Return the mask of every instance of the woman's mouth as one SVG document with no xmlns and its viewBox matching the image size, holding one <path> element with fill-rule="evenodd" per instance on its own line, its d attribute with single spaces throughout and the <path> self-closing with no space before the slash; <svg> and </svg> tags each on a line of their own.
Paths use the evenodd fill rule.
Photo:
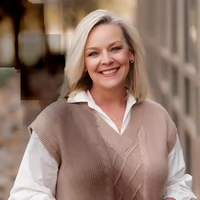
<svg viewBox="0 0 200 200">
<path fill-rule="evenodd" d="M 116 73 L 119 69 L 120 67 L 117 68 L 108 70 L 106 70 L 99 72 L 104 75 L 108 75 L 106 76 L 111 75 L 117 74 Z"/>
</svg>

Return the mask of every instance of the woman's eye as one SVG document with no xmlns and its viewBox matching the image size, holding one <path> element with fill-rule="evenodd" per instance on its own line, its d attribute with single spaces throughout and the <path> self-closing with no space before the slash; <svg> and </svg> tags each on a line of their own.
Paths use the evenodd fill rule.
<svg viewBox="0 0 200 200">
<path fill-rule="evenodd" d="M 91 56 L 92 57 L 98 55 L 97 52 L 93 52 L 91 53 L 87 56 Z"/>
<path fill-rule="evenodd" d="M 120 47 L 114 47 L 110 50 L 113 51 L 118 51 L 122 48 Z"/>
</svg>

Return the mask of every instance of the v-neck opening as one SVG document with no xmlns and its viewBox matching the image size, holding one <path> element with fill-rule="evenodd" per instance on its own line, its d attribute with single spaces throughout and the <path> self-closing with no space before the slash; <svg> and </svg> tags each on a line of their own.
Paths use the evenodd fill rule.
<svg viewBox="0 0 200 200">
<path fill-rule="evenodd" d="M 143 113 L 141 116 L 141 111 L 140 107 L 139 109 L 137 108 L 141 106 L 139 105 L 134 105 L 131 109 L 131 114 L 130 119 L 126 128 L 123 134 L 121 135 L 108 124 L 99 116 L 97 112 L 93 113 L 95 115 L 96 121 L 96 126 L 98 130 L 99 133 L 107 146 L 116 151 L 121 155 L 125 155 L 130 151 L 133 146 L 138 146 L 140 142 L 139 141 L 139 132 L 142 125 L 143 119 Z M 140 115 L 138 115 L 138 110 L 140 113 Z"/>
<path fill-rule="evenodd" d="M 118 133 L 117 131 L 104 120 L 97 111 L 89 107 L 88 106 L 86 102 L 79 102 L 81 103 L 76 103 L 83 107 L 94 116 L 96 125 L 95 125 L 100 133 L 101 134 L 105 135 L 105 133 L 109 133 L 109 137 L 114 138 L 112 137 L 122 138 L 120 139 L 132 137 L 132 133 L 138 133 L 141 126 L 142 126 L 144 113 L 144 108 L 142 105 L 142 111 L 141 109 L 141 105 L 142 103 L 133 105 L 130 111 L 130 118 L 128 123 L 123 133 L 123 134 Z"/>
<path fill-rule="evenodd" d="M 133 105 L 130 111 L 130 118 L 128 123 L 125 129 L 122 134 L 117 132 L 114 128 L 109 125 L 99 114 L 95 109 L 94 112 L 96 113 L 94 113 L 97 123 L 98 127 L 100 124 L 104 127 L 106 127 L 106 129 L 110 129 L 111 132 L 113 132 L 113 134 L 117 134 L 120 137 L 125 137 L 128 133 L 129 132 L 138 132 L 143 120 L 143 118 L 141 115 L 138 119 L 137 114 L 137 108 L 139 105 L 137 107 L 137 103 L 136 105 Z M 131 129 L 133 130 L 130 130 Z"/>
</svg>

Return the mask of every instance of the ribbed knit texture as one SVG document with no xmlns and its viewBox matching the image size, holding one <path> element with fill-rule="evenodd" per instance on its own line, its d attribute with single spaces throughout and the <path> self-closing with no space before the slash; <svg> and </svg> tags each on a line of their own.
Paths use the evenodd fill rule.
<svg viewBox="0 0 200 200">
<path fill-rule="evenodd" d="M 59 169 L 57 185 L 56 200 L 161 200 L 165 183 L 167 179 L 168 165 L 168 155 L 173 148 L 176 141 L 176 129 L 167 112 L 159 105 L 151 101 L 145 101 L 132 107 L 130 121 L 124 133 L 120 135 L 113 129 L 101 118 L 97 112 L 89 108 L 86 103 L 67 104 L 66 99 L 61 99 L 49 106 L 42 112 L 30 126 L 30 132 L 33 128 L 47 149 L 59 164 Z"/>
</svg>

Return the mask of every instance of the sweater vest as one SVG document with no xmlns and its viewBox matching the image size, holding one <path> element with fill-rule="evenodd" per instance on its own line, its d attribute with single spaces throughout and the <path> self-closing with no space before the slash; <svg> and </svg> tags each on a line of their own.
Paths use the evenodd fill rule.
<svg viewBox="0 0 200 200">
<path fill-rule="evenodd" d="M 134 105 L 131 110 L 131 117 L 127 127 L 124 133 L 120 135 L 105 122 L 96 111 L 88 107 L 87 103 L 80 103 L 68 104 L 66 99 L 60 99 L 55 102 L 44 109 L 29 127 L 30 133 L 33 129 L 38 135 L 45 147 L 58 163 L 59 169 L 57 180 L 56 196 L 56 200 L 154 200 L 161 200 L 163 196 L 163 192 L 168 174 L 168 155 L 173 148 L 176 141 L 176 128 L 170 117 L 163 107 L 153 101 L 147 100 L 139 104 Z"/>
</svg>

